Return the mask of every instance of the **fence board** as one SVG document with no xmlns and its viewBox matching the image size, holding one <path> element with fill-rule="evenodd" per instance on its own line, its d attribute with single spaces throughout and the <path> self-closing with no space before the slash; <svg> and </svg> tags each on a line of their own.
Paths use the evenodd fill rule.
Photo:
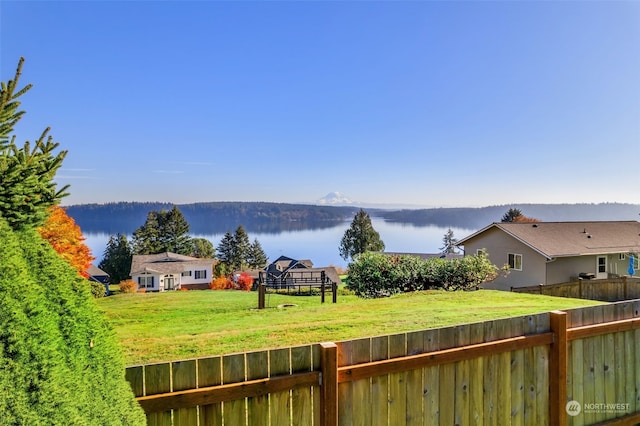
<svg viewBox="0 0 640 426">
<path fill-rule="evenodd" d="M 466 360 L 455 363 L 455 392 L 456 398 L 454 410 L 454 424 L 462 426 L 470 425 L 469 415 L 470 409 L 470 393 L 469 389 L 470 383 L 470 361 Z M 455 327 L 456 334 L 455 341 L 456 346 L 464 346 L 470 343 L 470 325 L 462 325 Z"/>
<path fill-rule="evenodd" d="M 222 361 L 222 374 L 223 384 L 235 383 L 245 381 L 245 354 L 233 354 L 223 356 Z M 246 424 L 246 411 L 245 398 L 237 400 L 229 401 L 223 403 L 223 417 L 225 425 L 242 425 Z"/>
<path fill-rule="evenodd" d="M 594 349 L 595 351 L 595 338 L 584 338 L 583 343 L 583 400 L 577 401 L 583 403 L 594 403 L 596 392 L 596 375 L 595 370 L 596 370 Z M 592 309 L 584 309 L 582 312 L 582 321 L 581 326 L 593 324 L 594 313 Z M 594 413 L 583 411 L 582 416 L 584 419 L 584 424 L 592 424 L 596 421 Z"/>
<path fill-rule="evenodd" d="M 496 369 L 497 397 L 496 413 L 497 423 L 501 425 L 507 424 L 511 424 L 511 356 L 510 352 L 504 352 L 494 356 L 497 362 Z M 511 325 L 512 319 L 496 320 L 496 336 L 500 339 L 508 338 L 512 336 L 511 331 Z"/>
<path fill-rule="evenodd" d="M 497 417 L 496 413 L 497 407 L 498 390 L 497 371 L 497 357 L 493 355 L 487 355 L 484 360 L 484 407 L 484 424 L 488 426 L 493 426 L 497 425 Z M 485 323 L 484 328 L 484 336 L 486 342 L 497 340 L 496 325 L 495 321 L 490 321 Z"/>
<path fill-rule="evenodd" d="M 388 375 L 382 375 L 371 378 L 371 404 L 370 408 L 371 414 L 371 422 L 372 426 L 380 426 L 388 424 L 389 406 L 388 408 L 389 392 L 389 380 Z M 376 361 L 388 359 L 388 336 L 371 338 L 371 361 Z"/>
<path fill-rule="evenodd" d="M 277 392 L 270 395 L 270 417 L 272 425 L 290 425 L 290 391 Z M 290 348 L 284 348 L 282 349 L 276 349 L 269 351 L 270 377 L 290 374 Z"/>
<path fill-rule="evenodd" d="M 534 352 L 536 357 L 536 366 L 534 369 L 536 372 L 536 420 L 538 425 L 545 425 L 549 423 L 549 419 L 548 415 L 549 411 L 549 346 L 539 346 L 534 348 Z M 548 314 L 535 315 L 536 328 L 535 333 L 542 333 L 550 330 L 550 318 Z"/>
<path fill-rule="evenodd" d="M 255 426 L 264 426 L 269 425 L 269 406 L 268 395 L 260 395 L 262 396 L 251 397 L 247 398 L 248 424 Z M 246 354 L 246 372 L 247 380 L 254 380 L 269 377 L 269 360 L 267 351 L 260 351 L 258 352 L 251 352 Z"/>
<path fill-rule="evenodd" d="M 352 382 L 352 420 L 351 424 L 358 426 L 370 426 L 371 422 L 371 412 L 370 408 L 371 402 L 371 379 L 369 378 Z M 369 362 L 371 359 L 371 338 L 366 338 L 353 341 L 352 348 L 352 354 L 351 363 L 354 364 Z"/>
<path fill-rule="evenodd" d="M 301 387 L 292 390 L 292 412 L 297 414 L 292 416 L 292 422 L 294 426 L 306 426 L 312 423 L 313 416 L 312 387 Z M 291 349 L 291 363 L 292 373 L 313 371 L 312 364 L 312 346 L 300 346 Z"/>
<path fill-rule="evenodd" d="M 422 396 L 424 408 L 424 415 L 423 426 L 439 424 L 440 406 L 439 374 L 440 372 L 439 366 L 422 368 L 423 382 L 423 389 Z M 431 330 L 425 330 L 424 337 L 424 341 L 423 345 L 425 352 L 431 352 L 439 349 L 439 329 L 433 329 Z"/>
<path fill-rule="evenodd" d="M 454 424 L 455 412 L 455 364 L 442 364 L 439 370 L 439 381 L 440 405 L 439 410 L 440 420 L 440 424 Z M 455 328 L 452 327 L 440 329 L 439 338 L 439 343 L 440 349 L 447 349 L 455 347 Z"/>
<path fill-rule="evenodd" d="M 477 357 L 469 361 L 470 375 L 469 383 L 470 389 L 470 407 L 469 420 L 472 425 L 482 426 L 484 423 L 483 402 L 484 396 L 484 378 L 483 374 L 485 357 Z M 474 323 L 469 326 L 470 330 L 469 337 L 469 344 L 484 343 L 484 327 L 483 323 Z"/>
<path fill-rule="evenodd" d="M 351 426 L 353 423 L 353 418 L 352 414 L 353 410 L 353 382 L 338 383 L 338 398 L 341 402 L 338 407 L 338 414 L 339 424 Z M 353 341 L 337 342 L 338 350 L 338 367 L 353 365 Z"/>
<path fill-rule="evenodd" d="M 613 401 L 618 402 L 626 402 L 626 394 L 625 383 L 629 380 L 626 380 L 626 370 L 625 359 L 627 355 L 625 342 L 626 338 L 626 332 L 621 332 L 619 333 L 615 333 L 614 340 L 614 376 L 615 388 Z M 613 318 L 618 319 L 623 319 L 627 316 L 624 310 L 627 303 L 614 304 L 614 309 Z M 627 414 L 631 412 L 628 410 Z"/>
<path fill-rule="evenodd" d="M 321 410 L 322 406 L 321 401 L 321 390 L 319 386 L 315 386 L 311 388 L 312 395 L 313 417 L 313 425 L 321 425 Z M 320 372 L 322 371 L 321 358 L 320 345 L 316 344 L 311 346 L 312 366 L 312 370 Z"/>
<path fill-rule="evenodd" d="M 536 396 L 537 388 L 535 367 L 537 366 L 535 348 L 529 348 L 524 350 L 524 356 L 526 365 L 531 366 L 525 370 L 524 381 L 525 385 L 524 415 L 525 425 L 536 425 L 538 421 L 536 417 L 536 403 L 537 399 Z M 536 323 L 535 316 L 531 315 L 523 318 L 524 335 L 533 334 L 536 332 Z"/>
<path fill-rule="evenodd" d="M 603 384 L 604 398 L 602 402 L 609 403 L 618 403 L 616 392 L 616 372 L 615 368 L 616 364 L 615 360 L 616 352 L 619 351 L 619 356 L 623 354 L 622 347 L 616 346 L 616 337 L 622 333 L 609 333 L 602 336 L 603 345 L 602 349 L 603 353 Z M 608 322 L 616 320 L 615 305 L 603 306 L 602 315 L 603 320 Z M 604 419 L 609 419 L 617 417 L 616 413 L 604 414 Z"/>
<path fill-rule="evenodd" d="M 134 366 L 132 367 L 128 367 L 125 371 L 125 378 L 129 383 L 132 389 L 133 393 L 135 397 L 144 396 L 144 366 Z"/>
<path fill-rule="evenodd" d="M 145 387 L 146 395 L 150 395 L 159 394 L 172 391 L 171 386 L 171 363 L 162 363 L 160 364 L 154 364 L 145 366 Z M 172 421 L 171 410 L 163 412 L 151 413 L 147 415 L 148 424 L 151 426 L 158 426 L 171 425 Z"/>
<path fill-rule="evenodd" d="M 511 351 L 510 364 L 510 371 L 511 379 L 510 388 L 511 392 L 510 423 L 513 426 L 520 426 L 524 425 L 524 392 L 525 386 L 524 381 L 525 359 L 523 350 Z M 519 318 L 517 318 L 511 322 L 511 330 L 513 336 L 518 336 L 524 333 L 523 321 Z"/>
<path fill-rule="evenodd" d="M 581 403 L 584 402 L 584 354 L 583 339 L 568 341 L 569 352 L 568 359 L 569 395 L 567 399 Z M 569 328 L 582 325 L 582 310 L 577 309 L 569 312 L 567 320 Z M 584 416 L 581 415 L 577 416 L 568 416 L 568 420 L 567 424 L 571 426 L 582 426 L 584 423 Z"/>
<path fill-rule="evenodd" d="M 422 425 L 423 417 L 423 400 L 422 396 L 423 390 L 423 369 L 419 368 L 407 372 L 407 389 L 406 393 L 407 397 L 406 408 L 407 406 L 406 417 L 406 425 Z M 407 355 L 412 355 L 424 353 L 424 331 L 413 332 L 407 333 Z"/>
<path fill-rule="evenodd" d="M 198 383 L 199 387 L 217 386 L 222 383 L 222 356 L 216 356 L 197 360 L 198 369 Z M 217 426 L 222 425 L 222 403 L 217 403 L 215 404 L 209 404 L 200 407 L 200 415 L 201 423 L 208 426 Z"/>
<path fill-rule="evenodd" d="M 177 361 L 172 363 L 172 371 L 173 391 L 178 391 L 197 388 L 196 364 L 196 360 L 187 360 L 185 361 Z M 187 426 L 196 425 L 198 421 L 198 411 L 197 407 L 193 407 L 189 408 L 181 408 L 173 411 L 173 416 L 174 426 Z"/>
<path fill-rule="evenodd" d="M 393 373 L 389 375 L 389 424 L 401 426 L 406 424 L 406 372 Z M 389 358 L 394 358 L 406 355 L 406 334 L 396 334 L 389 336 Z"/>
<path fill-rule="evenodd" d="M 593 403 L 606 403 L 605 392 L 605 370 L 604 351 L 605 353 L 604 338 L 603 334 L 597 336 L 593 337 L 594 342 L 593 346 L 594 354 L 594 365 L 595 369 L 594 373 L 595 383 L 595 394 Z M 604 316 L 603 306 L 597 306 L 593 308 L 593 323 L 602 323 Z M 599 422 L 606 420 L 606 414 L 600 410 L 595 416 L 595 420 Z"/>
<path fill-rule="evenodd" d="M 625 370 L 624 381 L 624 401 L 630 404 L 629 412 L 640 411 L 640 405 L 636 404 L 637 384 L 640 383 L 636 374 L 636 362 L 640 357 L 640 352 L 637 347 L 637 342 L 634 330 L 624 331 L 624 358 L 623 362 Z M 624 318 L 634 318 L 634 307 L 632 303 L 625 303 L 623 307 Z M 637 380 L 629 380 L 634 377 Z"/>
</svg>

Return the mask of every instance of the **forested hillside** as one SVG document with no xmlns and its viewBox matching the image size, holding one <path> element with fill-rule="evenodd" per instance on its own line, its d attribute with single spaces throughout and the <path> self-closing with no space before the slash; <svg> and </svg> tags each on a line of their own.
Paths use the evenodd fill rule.
<svg viewBox="0 0 640 426">
<path fill-rule="evenodd" d="M 177 205 L 190 225 L 190 233 L 197 234 L 224 233 L 235 229 L 241 223 L 247 231 L 253 233 L 277 233 L 285 231 L 326 228 L 335 226 L 345 220 L 351 219 L 358 209 L 354 207 L 338 207 L 259 202 L 209 202 Z M 74 218 L 84 232 L 103 232 L 111 234 L 120 233 L 131 233 L 145 222 L 147 215 L 150 211 L 169 210 L 174 206 L 170 203 L 128 202 L 119 202 L 115 203 L 74 205 L 68 207 L 67 214 Z"/>
<path fill-rule="evenodd" d="M 636 204 L 607 203 L 595 204 L 588 204 L 523 204 L 503 205 L 474 208 L 443 208 L 381 212 L 377 214 L 389 221 L 410 224 L 417 226 L 423 226 L 432 225 L 457 227 L 471 229 L 478 229 L 494 222 L 499 222 L 507 210 L 511 208 L 519 209 L 525 216 L 538 219 L 542 221 L 592 221 L 615 220 L 640 220 L 640 205 Z"/>
<path fill-rule="evenodd" d="M 241 223 L 249 233 L 278 233 L 286 231 L 329 228 L 347 220 L 352 220 L 359 207 L 326 206 L 261 202 L 209 202 L 178 205 L 191 227 L 190 232 L 194 234 L 222 233 L 233 230 Z M 388 221 L 423 226 L 431 225 L 472 229 L 478 229 L 493 222 L 499 222 L 509 208 L 519 208 L 524 215 L 544 221 L 640 220 L 640 204 L 603 203 L 599 204 L 523 204 L 503 205 L 474 208 L 439 208 L 408 210 L 365 209 L 371 216 L 383 218 Z M 78 223 L 84 232 L 130 233 L 144 223 L 149 212 L 153 210 L 172 209 L 173 203 L 119 202 L 117 203 L 73 205 L 68 207 L 67 213 Z"/>
</svg>

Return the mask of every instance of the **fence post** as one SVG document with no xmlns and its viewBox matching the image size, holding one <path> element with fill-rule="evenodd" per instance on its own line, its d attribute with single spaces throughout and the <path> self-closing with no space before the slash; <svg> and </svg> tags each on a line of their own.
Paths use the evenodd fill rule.
<svg viewBox="0 0 640 426">
<path fill-rule="evenodd" d="M 338 283 L 334 282 L 332 284 L 332 295 L 333 293 L 332 299 L 332 303 L 337 303 L 337 284 Z"/>
<path fill-rule="evenodd" d="M 258 286 L 258 309 L 264 309 L 265 307 L 265 301 L 266 285 L 262 283 L 261 282 Z"/>
<path fill-rule="evenodd" d="M 554 334 L 554 340 L 550 347 L 549 370 L 549 424 L 553 426 L 567 426 L 567 421 L 566 407 L 567 399 L 567 376 L 568 354 L 567 325 L 567 316 L 566 312 L 560 311 L 554 311 L 550 313 L 550 322 L 551 330 Z"/>
<path fill-rule="evenodd" d="M 322 373 L 321 388 L 321 419 L 320 424 L 323 426 L 337 426 L 338 422 L 338 362 L 337 345 L 332 342 L 320 343 L 321 353 L 321 369 Z"/>
</svg>

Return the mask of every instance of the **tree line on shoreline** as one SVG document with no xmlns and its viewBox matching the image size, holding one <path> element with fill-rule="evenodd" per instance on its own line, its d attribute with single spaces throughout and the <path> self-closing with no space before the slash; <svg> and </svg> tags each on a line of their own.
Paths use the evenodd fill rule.
<svg viewBox="0 0 640 426">
<path fill-rule="evenodd" d="M 329 206 L 260 202 L 212 202 L 208 203 L 177 204 L 189 223 L 194 234 L 221 234 L 242 224 L 248 233 L 267 233 L 276 234 L 282 232 L 332 228 L 352 219 L 360 208 L 353 206 Z M 640 204 L 602 203 L 596 204 L 580 203 L 576 204 L 516 204 L 481 207 L 431 208 L 430 209 L 400 210 L 364 209 L 373 217 L 381 218 L 387 221 L 418 226 L 433 226 L 469 229 L 478 229 L 493 222 L 499 222 L 504 212 L 509 208 L 517 208 L 542 221 L 638 220 Z M 79 204 L 66 207 L 67 214 L 72 217 L 85 233 L 130 234 L 144 221 L 148 212 L 154 210 L 171 209 L 174 203 L 116 202 L 103 204 Z"/>
</svg>

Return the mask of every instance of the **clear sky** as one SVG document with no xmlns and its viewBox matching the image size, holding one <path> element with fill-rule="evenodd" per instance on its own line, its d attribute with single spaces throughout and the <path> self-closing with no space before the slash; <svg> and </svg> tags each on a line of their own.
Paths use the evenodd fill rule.
<svg viewBox="0 0 640 426">
<path fill-rule="evenodd" d="M 25 57 L 22 81 L 35 86 L 21 101 L 27 113 L 15 131 L 19 141 L 36 139 L 47 125 L 57 142 L 69 152 L 57 179 L 72 186 L 64 204 L 118 201 L 163 201 L 182 203 L 205 201 L 310 202 L 336 190 L 359 202 L 435 206 L 478 206 L 515 203 L 640 202 L 640 1 L 39 1 L 0 0 L 0 70 L 2 82 L 12 78 L 20 55 Z"/>
</svg>

